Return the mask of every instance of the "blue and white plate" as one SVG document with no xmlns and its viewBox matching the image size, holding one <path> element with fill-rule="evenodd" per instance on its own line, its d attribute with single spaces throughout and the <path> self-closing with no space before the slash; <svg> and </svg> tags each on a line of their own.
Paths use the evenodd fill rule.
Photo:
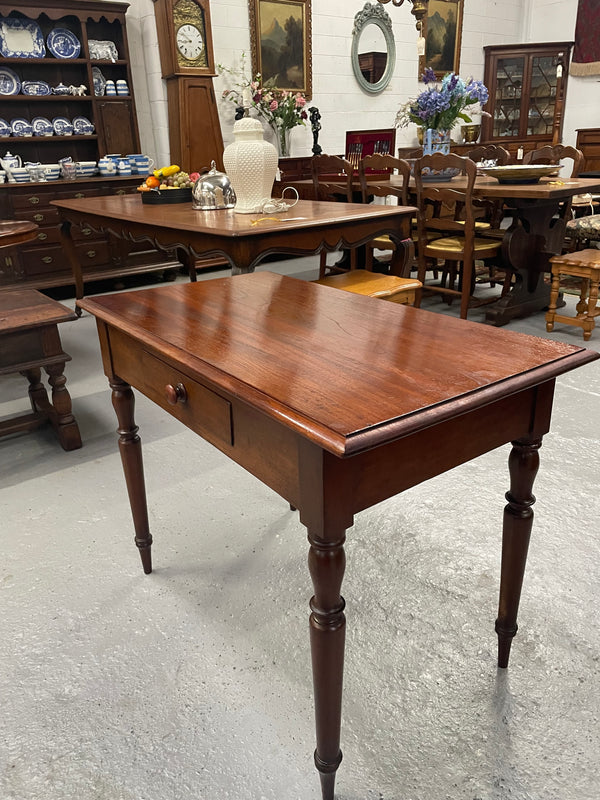
<svg viewBox="0 0 600 800">
<path fill-rule="evenodd" d="M 61 136 L 68 136 L 73 134 L 73 125 L 70 120 L 65 117 L 55 117 L 52 121 L 53 128 L 56 135 Z"/>
<path fill-rule="evenodd" d="M 0 17 L 0 54 L 6 58 L 43 58 L 46 54 L 43 35 L 39 26 L 34 20 L 18 17 Z"/>
<path fill-rule="evenodd" d="M 36 96 L 43 96 L 51 94 L 51 87 L 44 81 L 34 81 L 26 80 L 22 82 L 21 89 L 22 94 Z"/>
<path fill-rule="evenodd" d="M 10 95 L 19 94 L 21 87 L 21 82 L 17 74 L 11 69 L 7 67 L 0 67 L 0 94 L 5 95 Z"/>
<path fill-rule="evenodd" d="M 12 135 L 19 137 L 27 136 L 31 136 L 33 131 L 32 126 L 30 122 L 24 118 L 13 118 L 10 123 Z"/>
<path fill-rule="evenodd" d="M 91 135 L 94 131 L 94 126 L 89 119 L 83 116 L 77 116 L 72 120 L 74 134 L 79 135 Z"/>
<path fill-rule="evenodd" d="M 70 30 L 63 28 L 54 28 L 49 34 L 46 41 L 49 52 L 57 58 L 63 58 L 70 59 L 79 57 L 81 49 L 81 44 L 78 38 Z"/>
<path fill-rule="evenodd" d="M 11 128 L 8 122 L 4 119 L 0 119 L 0 137 L 4 138 L 11 136 Z"/>
<path fill-rule="evenodd" d="M 33 132 L 35 136 L 50 136 L 54 134 L 54 129 L 52 124 L 48 118 L 42 117 L 35 117 L 32 121 Z"/>
</svg>

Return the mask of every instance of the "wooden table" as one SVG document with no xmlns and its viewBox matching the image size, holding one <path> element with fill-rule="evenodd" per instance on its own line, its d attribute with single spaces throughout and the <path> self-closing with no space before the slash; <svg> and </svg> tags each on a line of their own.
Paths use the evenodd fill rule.
<svg viewBox="0 0 600 800">
<path fill-rule="evenodd" d="M 57 325 L 63 322 L 76 319 L 75 313 L 70 309 L 33 289 L 0 291 L 0 375 L 19 373 L 25 376 L 29 383 L 29 396 L 32 412 L 27 414 L 0 420 L 0 436 L 36 428 L 48 422 L 53 426 L 64 450 L 78 449 L 82 445 L 80 433 L 72 412 L 71 399 L 67 389 L 64 373 L 65 363 L 72 358 L 63 351 Z M 41 368 L 47 373 L 52 392 L 52 403 L 41 379 Z"/>
<path fill-rule="evenodd" d="M 271 273 L 258 273 L 84 299 L 79 305 L 97 318 L 103 362 L 118 420 L 120 450 L 134 521 L 135 537 L 145 573 L 151 572 L 151 544 L 144 484 L 141 445 L 135 420 L 133 386 L 275 491 L 298 510 L 310 542 L 308 565 L 314 588 L 310 618 L 317 743 L 315 762 L 320 774 L 323 800 L 333 800 L 335 775 L 341 760 L 340 733 L 345 628 L 344 601 L 340 594 L 345 565 L 344 540 L 357 512 L 510 441 L 510 483 L 504 515 L 499 609 L 496 624 L 499 666 L 507 667 L 512 639 L 517 631 L 517 614 L 533 516 L 533 487 L 543 435 L 549 430 L 555 377 L 599 357 L 597 352 L 380 301 Z"/>
<path fill-rule="evenodd" d="M 570 179 L 542 178 L 538 184 L 513 185 L 501 184 L 494 178 L 478 175 L 474 189 L 474 197 L 503 201 L 506 206 L 514 211 L 514 222 L 506 232 L 502 244 L 503 257 L 515 272 L 515 282 L 510 292 L 496 302 L 487 306 L 485 321 L 498 326 L 505 324 L 514 318 L 526 316 L 547 307 L 550 299 L 550 286 L 544 280 L 544 273 L 551 271 L 549 260 L 552 256 L 561 253 L 565 232 L 565 222 L 554 218 L 561 202 L 575 195 L 600 190 L 600 178 Z M 467 182 L 463 176 L 458 176 L 449 183 L 428 182 L 429 186 L 451 187 L 458 190 Z M 285 182 L 303 193 L 312 191 L 312 180 Z M 386 178 L 369 182 L 386 185 Z M 392 185 L 397 180 L 396 176 L 391 176 Z"/>
<path fill-rule="evenodd" d="M 72 223 L 136 242 L 146 241 L 159 249 L 175 249 L 188 267 L 190 280 L 196 281 L 195 262 L 199 256 L 222 256 L 231 264 L 233 274 L 251 272 L 266 256 L 274 254 L 305 255 L 359 246 L 381 235 L 388 234 L 396 244 L 394 272 L 402 276 L 410 266 L 410 218 L 416 212 L 413 207 L 372 206 L 324 202 L 300 201 L 288 213 L 275 215 L 237 214 L 232 210 L 206 211 L 194 210 L 189 203 L 166 205 L 144 205 L 139 196 L 85 198 L 80 200 L 53 201 L 63 220 L 62 229 L 63 243 L 71 264 L 76 283 L 76 296 L 79 300 L 84 295 L 84 278 L 70 232 Z"/>
</svg>

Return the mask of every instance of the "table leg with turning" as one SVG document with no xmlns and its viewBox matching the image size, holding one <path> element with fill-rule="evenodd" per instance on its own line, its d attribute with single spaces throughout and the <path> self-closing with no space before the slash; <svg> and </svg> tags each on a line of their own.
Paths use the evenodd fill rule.
<svg viewBox="0 0 600 800">
<path fill-rule="evenodd" d="M 135 543 L 139 550 L 144 572 L 148 574 L 152 572 L 151 555 L 152 537 L 149 530 L 141 441 L 137 434 L 138 430 L 134 418 L 135 397 L 130 385 L 113 376 L 110 380 L 112 392 L 112 402 L 118 419 L 119 447 L 135 530 Z"/>
<path fill-rule="evenodd" d="M 317 745 L 314 755 L 315 765 L 320 774 L 323 800 L 334 800 L 335 775 L 342 758 L 340 747 L 341 713 L 345 638 L 345 602 L 340 593 L 345 567 L 345 556 L 344 551 L 345 531 L 340 531 L 339 535 L 325 540 L 308 531 L 308 538 L 311 546 L 308 561 L 315 594 L 310 601 L 310 634 L 313 676 Z"/>
<path fill-rule="evenodd" d="M 517 616 L 534 514 L 532 507 L 536 499 L 532 493 L 533 484 L 539 467 L 539 452 L 542 442 L 541 438 L 515 440 L 509 457 L 510 488 L 506 495 L 507 502 L 504 513 L 499 610 L 495 626 L 498 637 L 498 666 L 504 668 L 508 666 L 512 640 L 517 631 Z"/>
</svg>

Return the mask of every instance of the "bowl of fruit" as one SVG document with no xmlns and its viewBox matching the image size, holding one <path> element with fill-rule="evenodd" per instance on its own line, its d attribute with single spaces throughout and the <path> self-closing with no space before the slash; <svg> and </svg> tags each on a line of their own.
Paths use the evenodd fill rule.
<svg viewBox="0 0 600 800">
<path fill-rule="evenodd" d="M 192 188 L 198 176 L 196 173 L 189 174 L 181 170 L 177 164 L 155 170 L 152 174 L 147 176 L 144 183 L 136 188 L 141 194 L 142 202 L 146 204 L 166 204 L 192 202 Z"/>
</svg>

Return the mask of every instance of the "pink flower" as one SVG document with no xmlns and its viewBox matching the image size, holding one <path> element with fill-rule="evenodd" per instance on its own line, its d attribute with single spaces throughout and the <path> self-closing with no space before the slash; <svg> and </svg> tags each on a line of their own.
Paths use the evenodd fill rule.
<svg viewBox="0 0 600 800">
<path fill-rule="evenodd" d="M 277 110 L 278 106 L 278 102 L 275 100 L 273 100 L 270 104 L 269 108 L 271 112 Z"/>
<path fill-rule="evenodd" d="M 297 95 L 296 98 L 296 106 L 297 108 L 301 108 L 305 106 L 306 102 L 306 98 L 302 95 Z"/>
</svg>

